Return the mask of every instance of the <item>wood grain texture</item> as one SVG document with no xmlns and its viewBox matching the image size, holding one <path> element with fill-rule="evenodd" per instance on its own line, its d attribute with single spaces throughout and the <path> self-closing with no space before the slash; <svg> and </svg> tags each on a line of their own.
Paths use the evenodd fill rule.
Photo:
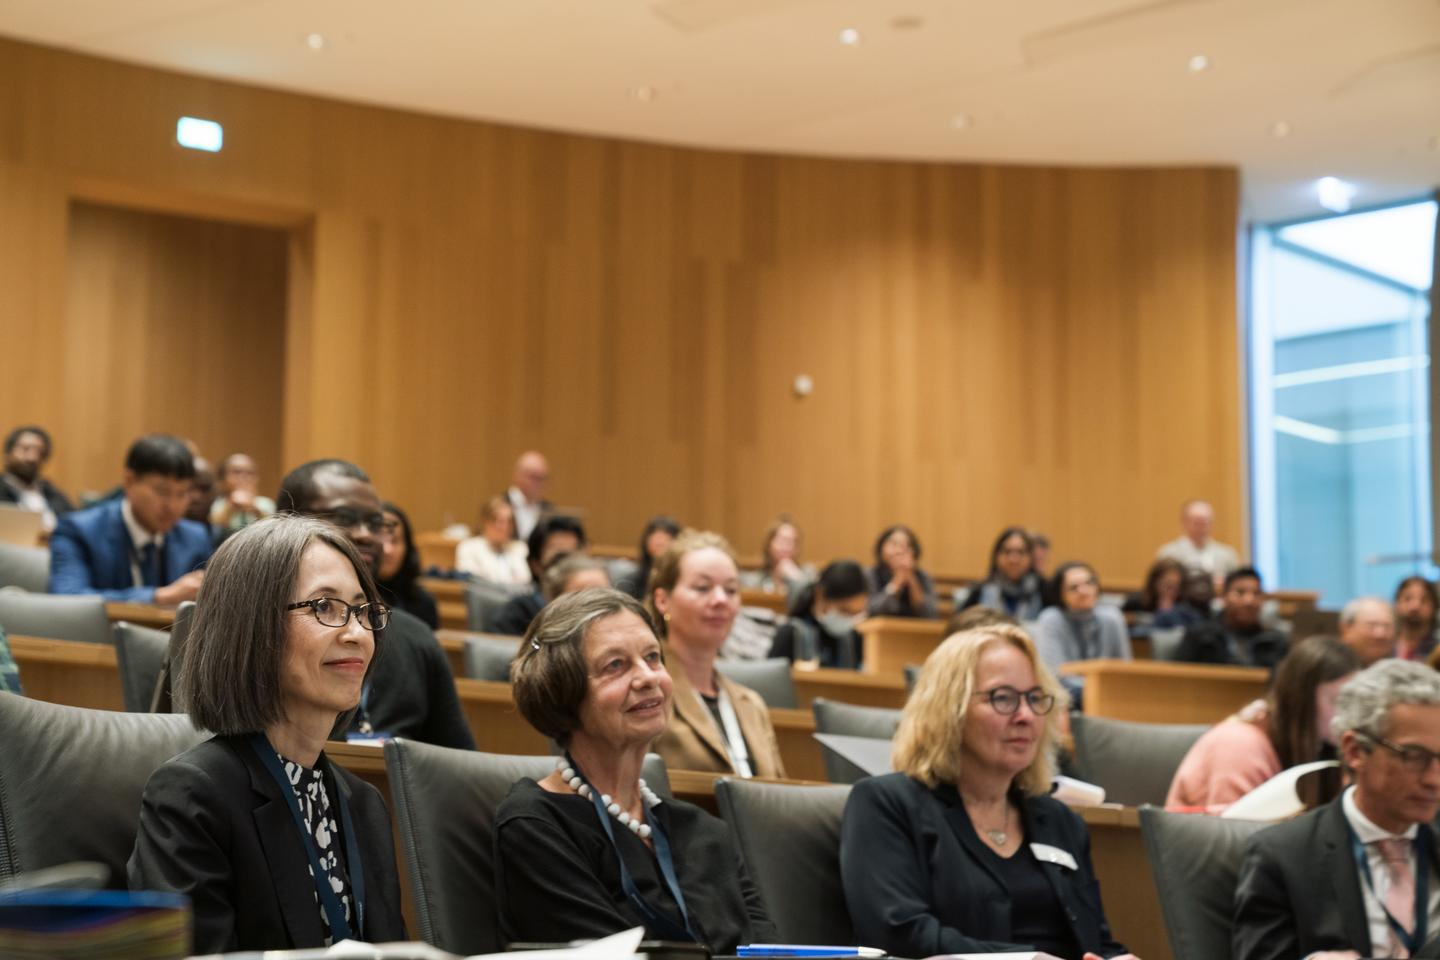
<svg viewBox="0 0 1440 960">
<path fill-rule="evenodd" d="M 1245 542 L 1236 303 L 1238 177 L 1234 169 L 1074 169 L 834 160 L 689 150 L 406 114 L 156 71 L 0 40 L 0 311 L 8 339 L 34 360 L 0 381 L 0 410 L 63 427 L 53 472 L 67 487 L 102 486 L 115 474 L 101 447 L 122 447 L 145 404 L 95 438 L 58 370 L 82 361 L 54 335 L 66 322 L 68 210 L 74 197 L 130 198 L 152 209 L 290 228 L 288 320 L 272 369 L 280 377 L 279 448 L 265 475 L 317 455 L 352 457 L 425 529 L 475 517 L 482 498 L 505 487 L 516 453 L 537 446 L 551 456 L 554 501 L 583 506 L 594 540 L 628 544 L 651 513 L 726 531 L 749 554 L 773 515 L 788 510 L 804 525 L 811 558 L 865 555 L 882 525 L 903 519 L 919 531 L 932 569 L 979 574 L 994 532 L 1009 522 L 1045 529 L 1059 559 L 1085 557 L 1110 581 L 1138 582 L 1158 544 L 1174 536 L 1179 502 L 1194 495 L 1214 501 L 1221 540 Z M 206 156 L 173 147 L 173 123 L 182 112 L 222 121 L 226 150 Z M 797 399 L 790 388 L 796 373 L 814 377 L 814 395 Z M 201 442 L 215 451 L 252 442 L 240 434 Z"/>
</svg>

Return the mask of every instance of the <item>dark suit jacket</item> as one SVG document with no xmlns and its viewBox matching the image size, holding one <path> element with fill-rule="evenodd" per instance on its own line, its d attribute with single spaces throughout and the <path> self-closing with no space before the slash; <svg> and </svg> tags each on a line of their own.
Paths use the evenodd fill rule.
<svg viewBox="0 0 1440 960">
<path fill-rule="evenodd" d="M 1012 952 L 1020 948 L 1012 939 L 1012 912 L 1025 906 L 1010 899 L 1007 889 L 986 863 L 987 858 L 954 786 L 943 784 L 933 790 L 901 773 L 863 779 L 852 788 L 842 821 L 840 859 L 846 899 L 859 943 L 880 947 L 899 957 L 923 957 L 948 953 Z M 1064 805 L 1048 797 L 1022 797 L 1020 801 L 1026 843 L 1048 844 L 1071 854 L 1078 869 L 1045 862 L 1040 866 L 1065 910 L 1065 919 L 1079 948 L 1109 957 L 1127 952 L 1112 936 L 1102 908 L 1099 888 L 1091 863 L 1089 834 L 1081 818 Z"/>
<path fill-rule="evenodd" d="M 40 490 L 45 498 L 50 510 L 55 514 L 57 518 L 74 510 L 74 506 L 66 495 L 42 476 L 39 481 Z M 0 503 L 19 504 L 19 492 L 12 487 L 9 483 L 0 478 Z"/>
<path fill-rule="evenodd" d="M 111 500 L 61 517 L 50 540 L 51 562 L 49 591 L 58 594 L 99 594 L 108 601 L 154 602 L 154 587 L 134 587 L 131 563 L 132 544 L 121 510 L 123 500 Z M 201 567 L 210 556 L 212 548 L 211 535 L 206 525 L 182 519 L 164 538 L 160 580 L 164 584 L 172 583 L 181 576 Z"/>
<path fill-rule="evenodd" d="M 242 736 L 213 738 L 168 761 L 154 773 L 146 786 L 135 847 L 127 866 L 130 889 L 180 892 L 190 897 L 194 912 L 194 951 L 201 954 L 243 950 L 287 949 L 322 946 L 324 933 L 305 851 L 282 793 L 249 744 Z M 335 785 L 348 802 L 363 864 L 366 898 L 363 940 L 377 942 L 406 939 L 388 813 L 378 791 L 342 768 L 329 763 Z"/>
<path fill-rule="evenodd" d="M 1371 944 L 1360 881 L 1340 798 L 1291 821 L 1262 830 L 1248 839 L 1237 886 L 1232 941 L 1235 960 L 1293 960 L 1317 951 L 1353 949 L 1368 957 L 1376 948 Z M 1421 830 L 1430 830 L 1432 858 L 1437 850 L 1434 826 L 1422 825 Z"/>
<path fill-rule="evenodd" d="M 1176 656 L 1177 661 L 1226 665 L 1240 663 L 1230 656 L 1228 640 L 1229 632 L 1221 621 L 1207 620 L 1187 627 Z M 1288 650 L 1288 639 L 1277 631 L 1260 629 L 1248 634 L 1234 633 L 1236 644 L 1248 650 L 1252 665 L 1273 670 Z"/>
</svg>

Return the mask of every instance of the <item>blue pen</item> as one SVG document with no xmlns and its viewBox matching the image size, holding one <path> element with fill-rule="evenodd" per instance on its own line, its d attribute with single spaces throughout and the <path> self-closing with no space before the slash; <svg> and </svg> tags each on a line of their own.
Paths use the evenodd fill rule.
<svg viewBox="0 0 1440 960">
<path fill-rule="evenodd" d="M 797 944 L 752 944 L 739 946 L 736 952 L 738 957 L 775 957 L 798 958 L 831 957 L 851 957 L 878 958 L 886 956 L 885 951 L 876 948 L 848 946 L 805 945 Z"/>
</svg>

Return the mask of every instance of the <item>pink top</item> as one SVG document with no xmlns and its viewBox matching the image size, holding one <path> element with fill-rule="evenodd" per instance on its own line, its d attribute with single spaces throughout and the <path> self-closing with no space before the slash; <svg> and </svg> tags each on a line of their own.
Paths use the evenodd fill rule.
<svg viewBox="0 0 1440 960">
<path fill-rule="evenodd" d="M 1166 799 L 1165 809 L 1174 812 L 1198 812 L 1217 814 L 1255 788 L 1280 772 L 1282 768 L 1278 755 L 1262 725 L 1235 717 L 1231 717 L 1208 730 L 1189 750 L 1176 773 Z"/>
</svg>

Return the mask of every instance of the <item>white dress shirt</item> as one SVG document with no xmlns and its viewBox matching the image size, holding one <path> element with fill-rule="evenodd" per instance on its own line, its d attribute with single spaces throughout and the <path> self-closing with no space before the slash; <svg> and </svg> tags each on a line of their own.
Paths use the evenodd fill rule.
<svg viewBox="0 0 1440 960">
<path fill-rule="evenodd" d="M 1366 882 L 1363 871 L 1356 865 L 1366 913 L 1371 943 L 1370 956 L 1385 956 L 1391 944 L 1392 934 L 1383 906 L 1390 885 L 1388 869 L 1385 864 L 1379 846 L 1374 841 L 1395 838 L 1409 839 L 1412 843 L 1412 872 L 1419 865 L 1413 861 L 1416 850 L 1414 842 L 1419 832 L 1419 825 L 1413 824 L 1402 834 L 1392 834 L 1373 823 L 1359 808 L 1354 798 L 1355 790 L 1353 786 L 1344 792 L 1341 803 L 1344 814 L 1352 829 L 1364 848 L 1374 886 Z M 1432 865 L 1426 865 L 1429 875 L 1427 938 L 1433 937 L 1440 926 L 1440 880 Z"/>
<path fill-rule="evenodd" d="M 504 585 L 530 584 L 532 577 L 527 561 L 528 551 L 526 543 L 516 540 L 509 541 L 501 551 L 496 552 L 482 535 L 466 539 L 459 544 L 456 551 L 456 569 L 491 582 Z"/>
<path fill-rule="evenodd" d="M 539 503 L 531 503 L 519 489 L 512 485 L 507 492 L 507 498 L 512 508 L 516 530 L 516 535 L 519 540 L 526 541 L 541 516 L 542 508 Z"/>
<path fill-rule="evenodd" d="M 1210 538 L 1199 548 L 1187 537 L 1182 536 L 1163 545 L 1157 553 L 1157 558 L 1174 559 L 1190 570 L 1199 570 L 1211 575 L 1223 577 L 1240 567 L 1239 557 L 1234 548 Z"/>
</svg>

